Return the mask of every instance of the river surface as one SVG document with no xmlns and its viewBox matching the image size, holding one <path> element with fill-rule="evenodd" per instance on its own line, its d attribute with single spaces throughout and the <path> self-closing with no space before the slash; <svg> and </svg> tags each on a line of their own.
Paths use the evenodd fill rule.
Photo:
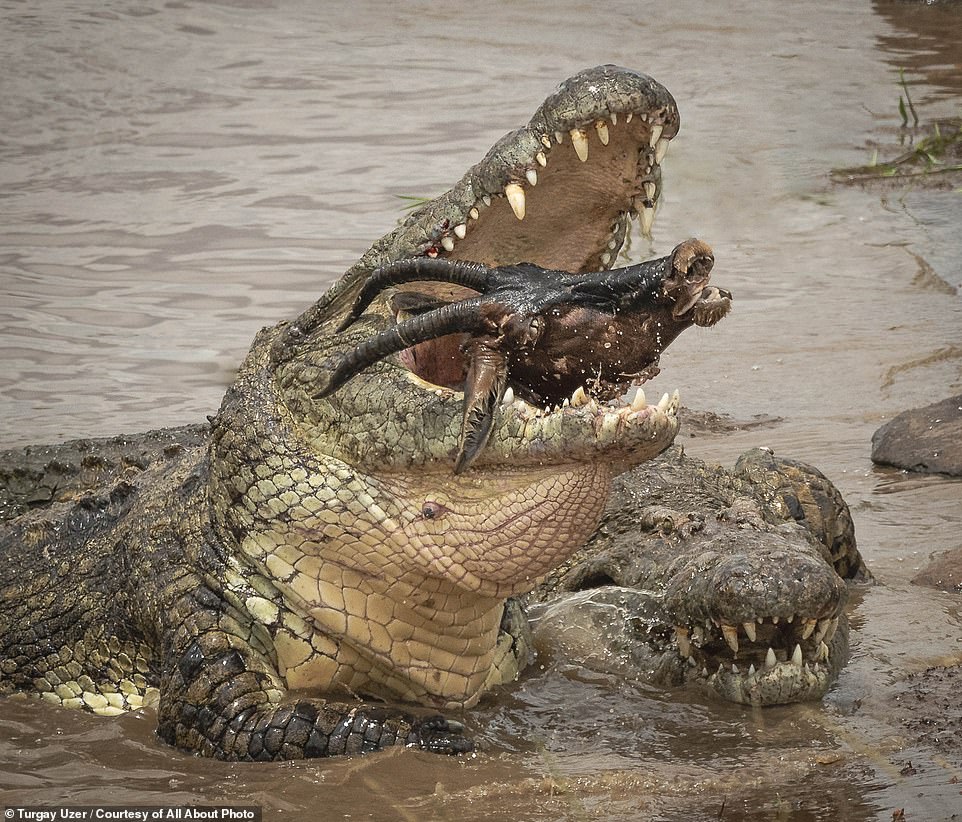
<svg viewBox="0 0 962 822">
<path fill-rule="evenodd" d="M 260 804 L 267 819 L 401 819 L 890 820 L 900 808 L 911 821 L 962 816 L 962 761 L 916 745 L 891 712 L 891 689 L 910 672 L 962 659 L 962 599 L 909 582 L 931 554 L 962 545 L 962 483 L 872 467 L 870 434 L 895 413 L 962 391 L 962 192 L 950 190 L 845 188 L 829 183 L 829 170 L 899 153 L 898 69 L 903 66 L 922 119 L 959 114 L 962 91 L 962 6 L 902 3 L 630 2 L 394 3 L 259 2 L 3 0 L 0 12 L 0 448 L 194 422 L 213 412 L 257 329 L 297 314 L 400 217 L 408 196 L 433 196 L 445 190 L 503 133 L 522 124 L 561 79 L 588 65 L 611 62 L 645 71 L 666 84 L 678 101 L 683 126 L 664 164 L 666 190 L 651 243 L 635 238 L 635 258 L 666 254 L 680 239 L 698 235 L 716 250 L 715 281 L 735 293 L 735 312 L 716 329 L 690 331 L 666 354 L 654 394 L 679 385 L 686 405 L 746 420 L 762 414 L 778 423 L 735 433 L 680 436 L 689 454 L 730 464 L 743 449 L 760 444 L 816 465 L 838 484 L 853 510 L 861 549 L 879 583 L 853 597 L 852 661 L 822 703 L 752 711 L 559 663 L 540 669 L 466 718 L 483 751 L 453 760 L 405 750 L 339 761 L 251 766 L 204 761 L 167 748 L 154 737 L 152 712 L 102 720 L 18 698 L 0 700 L 0 804 Z"/>
</svg>

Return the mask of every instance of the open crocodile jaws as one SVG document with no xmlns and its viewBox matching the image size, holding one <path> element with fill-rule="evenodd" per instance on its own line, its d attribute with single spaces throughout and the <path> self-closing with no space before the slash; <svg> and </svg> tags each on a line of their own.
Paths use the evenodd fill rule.
<svg viewBox="0 0 962 822">
<path fill-rule="evenodd" d="M 678 394 L 648 405 L 643 394 L 601 405 L 582 389 L 562 405 L 545 409 L 505 396 L 488 443 L 467 474 L 454 476 L 451 466 L 459 443 L 463 393 L 413 375 L 400 357 L 383 360 L 324 400 L 314 398 L 331 357 L 395 320 L 388 309 L 376 310 L 338 336 L 334 330 L 368 273 L 398 256 L 463 253 L 491 265 L 528 260 L 573 271 L 609 267 L 622 242 L 633 209 L 653 207 L 660 185 L 659 156 L 677 129 L 677 111 L 667 91 L 643 75 L 605 67 L 572 78 L 540 108 L 528 127 L 506 136 L 463 180 L 378 243 L 319 303 L 290 325 L 267 331 L 258 339 L 215 423 L 211 481 L 213 499 L 232 498 L 232 504 L 215 511 L 218 525 L 237 539 L 242 551 L 300 613 L 307 614 L 326 641 L 319 652 L 292 638 L 277 643 L 280 669 L 290 687 L 322 686 L 448 708 L 473 705 L 490 685 L 515 676 L 519 664 L 498 642 L 504 598 L 526 591 L 588 538 L 602 515 L 613 475 L 662 452 L 677 434 Z M 574 146 L 559 145 L 558 136 L 591 133 L 588 161 L 579 135 Z M 510 185 L 531 190 L 521 221 L 517 201 Z M 569 221 L 574 235 L 558 229 L 557 221 Z M 274 419 L 262 419 L 265 409 L 278 409 Z"/>
<path fill-rule="evenodd" d="M 607 272 L 617 258 L 633 216 L 648 233 L 661 187 L 660 162 L 679 125 L 676 106 L 666 90 L 648 77 L 613 67 L 599 67 L 570 78 L 540 108 L 527 126 L 506 136 L 448 192 L 421 208 L 373 246 L 319 301 L 295 320 L 260 332 L 212 424 L 209 444 L 187 447 L 141 473 L 114 475 L 111 488 L 19 516 L 0 532 L 0 690 L 32 690 L 50 701 L 113 715 L 157 700 L 159 736 L 184 749 L 230 759 L 284 759 L 365 751 L 403 743 L 450 754 L 471 748 L 458 723 L 391 705 L 398 699 L 438 709 L 473 705 L 487 688 L 514 678 L 527 659 L 530 635 L 513 595 L 525 591 L 586 541 L 602 514 L 614 475 L 663 451 L 677 434 L 677 395 L 649 405 L 642 393 L 627 394 L 620 374 L 569 390 L 561 398 L 538 386 L 538 408 L 507 384 L 484 444 L 460 474 L 453 472 L 464 414 L 462 393 L 443 374 L 446 363 L 418 361 L 417 375 L 407 365 L 418 356 L 409 349 L 381 358 L 327 396 L 321 392 L 334 363 L 364 340 L 398 322 L 388 293 L 342 333 L 337 333 L 373 271 L 397 260 L 448 257 L 497 267 L 527 262 L 558 272 Z M 715 291 L 690 309 L 692 324 L 711 324 L 726 312 L 728 297 Z M 414 284 L 416 300 L 462 301 L 465 293 L 447 283 Z M 663 345 L 652 348 L 652 367 Z"/>
</svg>

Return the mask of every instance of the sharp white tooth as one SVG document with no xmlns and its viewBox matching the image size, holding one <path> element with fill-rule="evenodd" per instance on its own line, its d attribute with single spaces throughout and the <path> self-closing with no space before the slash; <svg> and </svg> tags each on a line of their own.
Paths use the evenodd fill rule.
<svg viewBox="0 0 962 822">
<path fill-rule="evenodd" d="M 721 629 L 725 640 L 731 649 L 733 653 L 737 654 L 739 645 L 738 646 L 737 628 L 734 626 L 722 624 Z"/>
<path fill-rule="evenodd" d="M 639 411 L 645 409 L 647 405 L 645 394 L 642 388 L 639 386 L 630 404 L 632 411 Z"/>
<path fill-rule="evenodd" d="M 515 215 L 519 221 L 524 219 L 525 215 L 525 196 L 523 188 L 518 183 L 512 183 L 505 186 L 504 192 Z"/>
<path fill-rule="evenodd" d="M 655 159 L 656 163 L 660 164 L 667 152 L 669 143 L 668 139 L 660 139 L 655 148 Z"/>
<path fill-rule="evenodd" d="M 633 112 L 629 111 L 626 115 L 626 124 L 631 122 L 633 118 Z"/>
<path fill-rule="evenodd" d="M 649 144 L 651 148 L 655 148 L 660 138 L 663 131 L 663 126 L 656 124 L 651 127 L 651 132 L 649 138 Z"/>
<path fill-rule="evenodd" d="M 776 625 L 779 623 L 779 617 L 774 615 L 771 619 L 773 624 Z"/>
<path fill-rule="evenodd" d="M 648 200 L 652 200 L 655 198 L 656 188 L 655 183 L 651 182 L 645 182 L 643 185 L 643 189 Z"/>
<path fill-rule="evenodd" d="M 490 207 L 491 203 L 491 199 L 489 195 L 482 195 L 481 199 L 485 207 Z"/>
<path fill-rule="evenodd" d="M 813 618 L 811 619 L 805 619 L 801 634 L 801 638 L 804 640 L 809 638 L 815 629 L 818 621 Z"/>
<path fill-rule="evenodd" d="M 651 234 L 651 230 L 654 220 L 654 209 L 650 207 L 643 207 L 641 211 L 641 228 L 644 236 L 650 238 Z"/>
<path fill-rule="evenodd" d="M 766 655 L 765 664 L 766 669 L 772 669 L 777 665 L 777 660 L 773 649 L 769 647 Z"/>
<path fill-rule="evenodd" d="M 466 224 L 460 224 L 455 226 L 453 230 L 455 235 L 460 239 L 464 239 L 466 235 Z"/>
<path fill-rule="evenodd" d="M 831 620 L 829 617 L 818 621 L 818 626 L 813 641 L 817 644 L 823 640 L 830 626 Z"/>
<path fill-rule="evenodd" d="M 755 675 L 756 671 L 754 664 L 750 664 L 748 671 L 748 676 L 750 677 Z"/>
<path fill-rule="evenodd" d="M 706 666 L 702 666 L 701 676 L 707 679 L 708 675 L 708 671 Z"/>
<path fill-rule="evenodd" d="M 839 624 L 839 618 L 837 617 L 832 618 L 828 628 L 825 633 L 823 637 L 823 641 L 827 643 L 832 639 L 836 632 Z"/>
<path fill-rule="evenodd" d="M 617 434 L 619 423 L 622 418 L 617 412 L 614 413 L 606 412 L 603 417 L 601 429 L 601 436 L 606 438 L 613 437 Z"/>
<path fill-rule="evenodd" d="M 608 145 L 609 141 L 609 135 L 607 123 L 601 120 L 600 120 L 595 123 L 595 127 L 602 145 Z"/>
<path fill-rule="evenodd" d="M 691 644 L 689 638 L 689 632 L 687 628 L 682 626 L 675 626 L 675 634 L 677 643 L 679 648 L 680 655 L 687 658 L 691 656 Z"/>
<path fill-rule="evenodd" d="M 573 129 L 569 132 L 576 153 L 581 162 L 586 162 L 588 158 L 588 138 L 586 133 L 578 129 Z"/>
<path fill-rule="evenodd" d="M 554 134 L 556 142 L 559 144 L 563 143 L 564 133 L 560 131 L 556 131 Z"/>
<path fill-rule="evenodd" d="M 536 186 L 538 182 L 538 177 L 536 169 L 527 169 L 525 175 L 527 180 L 532 187 Z"/>
<path fill-rule="evenodd" d="M 550 137 L 547 135 L 542 135 L 541 140 L 542 144 L 548 149 L 552 148 L 552 143 Z"/>
<path fill-rule="evenodd" d="M 473 207 L 468 211 L 470 218 L 475 220 L 479 219 L 480 214 L 477 208 Z"/>
<path fill-rule="evenodd" d="M 668 409 L 668 413 L 673 414 L 677 412 L 680 406 L 680 394 L 678 390 L 679 389 L 675 389 L 672 394 L 671 400 Z"/>
<path fill-rule="evenodd" d="M 508 386 L 504 394 L 501 402 L 502 406 L 507 406 L 514 402 L 514 394 L 512 386 Z"/>
<path fill-rule="evenodd" d="M 790 624 L 793 623 L 793 622 L 795 618 L 795 614 L 791 614 L 786 618 L 786 622 Z"/>
<path fill-rule="evenodd" d="M 453 250 L 455 245 L 453 239 L 449 235 L 445 235 L 445 236 L 441 238 L 441 244 L 444 249 L 449 252 Z"/>
<path fill-rule="evenodd" d="M 752 621 L 744 622 L 742 626 L 748 638 L 751 642 L 755 642 L 757 637 L 755 623 Z"/>
<path fill-rule="evenodd" d="M 739 673 L 739 670 L 737 664 L 733 663 L 732 666 L 732 673 L 736 675 L 740 674 Z"/>
<path fill-rule="evenodd" d="M 670 397 L 668 393 L 665 393 L 659 401 L 657 405 L 658 410 L 662 412 L 666 411 L 670 402 Z"/>
<path fill-rule="evenodd" d="M 823 642 L 819 644 L 816 653 L 816 661 L 827 661 L 829 657 L 829 649 L 827 645 Z"/>
<path fill-rule="evenodd" d="M 581 407 L 588 404 L 589 398 L 585 391 L 583 386 L 579 386 L 573 393 L 571 397 L 571 407 Z"/>
<path fill-rule="evenodd" d="M 601 261 L 604 266 L 610 265 L 611 261 L 611 253 L 606 252 L 601 255 Z"/>
<path fill-rule="evenodd" d="M 800 644 L 796 644 L 791 659 L 792 664 L 800 668 L 802 665 L 803 657 L 802 650 Z"/>
<path fill-rule="evenodd" d="M 547 158 L 544 152 L 539 151 L 536 155 L 536 160 L 541 167 L 546 167 L 547 163 Z"/>
</svg>

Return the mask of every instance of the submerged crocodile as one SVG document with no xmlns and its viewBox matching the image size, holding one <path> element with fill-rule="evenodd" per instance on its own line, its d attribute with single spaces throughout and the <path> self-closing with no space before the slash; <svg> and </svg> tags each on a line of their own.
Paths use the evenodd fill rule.
<svg viewBox="0 0 962 822">
<path fill-rule="evenodd" d="M 871 578 L 857 549 L 850 511 L 835 487 L 814 467 L 755 448 L 741 456 L 731 472 L 689 457 L 676 445 L 663 455 L 616 479 L 606 514 L 587 545 L 547 577 L 531 596 L 535 644 L 540 650 L 571 657 L 590 668 L 612 671 L 660 685 L 693 683 L 724 699 L 745 704 L 769 705 L 821 698 L 835 678 L 847 657 L 846 581 L 866 582 Z"/>
<path fill-rule="evenodd" d="M 422 208 L 371 248 L 318 302 L 296 319 L 260 332 L 210 427 L 156 437 L 157 448 L 132 460 L 87 459 L 80 481 L 98 475 L 105 487 L 70 498 L 70 483 L 49 493 L 37 485 L 8 503 L 43 502 L 10 522 L 0 535 L 0 690 L 30 690 L 53 702 L 111 714 L 156 702 L 160 737 L 186 750 L 230 759 L 285 759 L 372 750 L 401 743 L 451 753 L 471 748 L 459 724 L 431 712 L 471 707 L 491 687 L 514 678 L 529 655 L 530 633 L 516 599 L 586 542 L 600 521 L 614 476 L 661 453 L 678 432 L 677 395 L 649 405 L 641 392 L 621 400 L 631 382 L 657 372 L 660 351 L 685 326 L 717 322 L 728 310 L 730 294 L 706 285 L 711 250 L 694 240 L 643 266 L 611 271 L 634 216 L 647 234 L 661 189 L 660 163 L 679 122 L 674 100 L 656 81 L 627 70 L 601 66 L 570 78 L 538 110 L 527 126 L 506 136 L 451 190 Z M 470 283 L 443 263 L 478 263 Z M 601 342 L 565 347 L 574 332 Z"/>
</svg>

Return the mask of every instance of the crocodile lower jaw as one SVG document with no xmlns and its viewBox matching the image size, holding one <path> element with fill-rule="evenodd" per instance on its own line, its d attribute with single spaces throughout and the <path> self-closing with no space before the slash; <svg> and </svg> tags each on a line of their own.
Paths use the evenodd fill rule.
<svg viewBox="0 0 962 822">
<path fill-rule="evenodd" d="M 835 642 L 840 623 L 840 614 L 819 619 L 793 615 L 784 620 L 777 617 L 761 618 L 736 626 L 711 620 L 703 625 L 675 625 L 675 638 L 678 655 L 687 663 L 687 677 L 700 682 L 725 699 L 743 704 L 768 705 L 818 698 L 824 694 L 843 662 L 840 658 L 845 643 Z"/>
</svg>

